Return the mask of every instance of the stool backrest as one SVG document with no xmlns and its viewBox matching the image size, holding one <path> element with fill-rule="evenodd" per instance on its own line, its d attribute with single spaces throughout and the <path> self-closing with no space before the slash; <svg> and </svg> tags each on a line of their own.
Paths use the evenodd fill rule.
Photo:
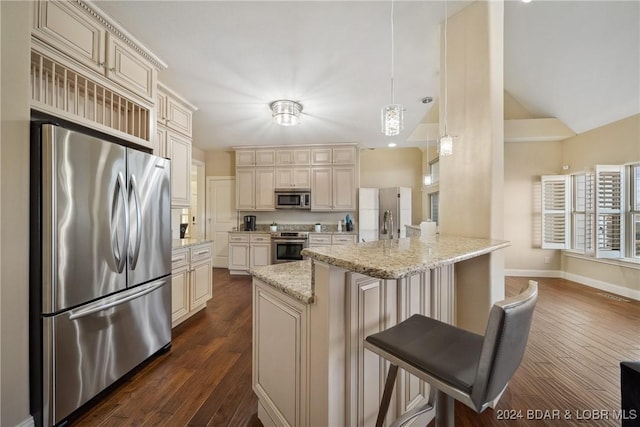
<svg viewBox="0 0 640 427">
<path fill-rule="evenodd" d="M 471 399 L 475 406 L 477 411 L 481 411 L 501 393 L 521 363 L 525 351 L 534 310 L 537 299 L 537 282 L 529 281 L 528 287 L 520 294 L 497 303 L 491 308 L 477 371 L 471 394 Z"/>
</svg>

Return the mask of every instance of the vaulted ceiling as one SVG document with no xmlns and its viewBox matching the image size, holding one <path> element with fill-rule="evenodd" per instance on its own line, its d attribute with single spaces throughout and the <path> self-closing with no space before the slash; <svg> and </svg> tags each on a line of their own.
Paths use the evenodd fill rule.
<svg viewBox="0 0 640 427">
<path fill-rule="evenodd" d="M 399 146 L 415 146 L 421 143 L 407 140 L 413 129 L 425 118 L 431 106 L 420 102 L 425 95 L 439 99 L 439 27 L 445 13 L 443 1 L 395 1 L 395 101 L 406 106 L 405 132 L 391 139 L 380 133 L 380 107 L 391 102 L 391 3 L 386 1 L 107 1 L 93 2 L 167 63 L 170 68 L 160 73 L 160 80 L 199 108 L 194 118 L 194 145 L 204 150 L 223 149 L 231 146 L 358 142 L 364 147 L 381 147 L 395 141 Z M 577 134 L 640 112 L 640 1 L 539 1 L 526 4 L 516 0 L 505 3 L 505 90 L 535 117 L 557 117 Z M 282 98 L 299 101 L 304 107 L 300 126 L 281 127 L 272 123 L 269 103 Z M 471 1 L 448 1 L 449 17 Z"/>
</svg>

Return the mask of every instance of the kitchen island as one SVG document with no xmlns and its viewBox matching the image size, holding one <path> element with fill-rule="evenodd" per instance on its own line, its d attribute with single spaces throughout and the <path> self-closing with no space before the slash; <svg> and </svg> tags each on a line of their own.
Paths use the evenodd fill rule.
<svg viewBox="0 0 640 427">
<path fill-rule="evenodd" d="M 430 316 L 449 323 L 455 323 L 455 265 L 478 257 L 489 256 L 494 251 L 510 245 L 506 241 L 448 236 L 440 236 L 437 240 L 429 241 L 411 238 L 303 250 L 303 255 L 311 259 L 300 262 L 252 269 L 254 294 L 253 363 L 253 386 L 259 400 L 258 415 L 264 426 L 337 426 L 374 425 L 388 364 L 372 353 L 364 350 L 364 337 L 388 328 L 416 313 Z M 388 416 L 391 420 L 398 414 L 421 404 L 429 393 L 429 386 L 405 372 L 398 375 L 398 386 Z M 431 411 L 415 421 L 416 425 L 425 425 L 435 414 Z"/>
</svg>

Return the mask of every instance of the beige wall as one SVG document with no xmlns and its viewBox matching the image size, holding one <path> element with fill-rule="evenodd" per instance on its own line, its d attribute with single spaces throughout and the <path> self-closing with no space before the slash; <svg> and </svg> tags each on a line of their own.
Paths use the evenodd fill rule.
<svg viewBox="0 0 640 427">
<path fill-rule="evenodd" d="M 0 323 L 2 330 L 0 336 L 0 367 L 1 377 L 0 426 L 16 426 L 29 418 L 28 380 L 29 376 L 28 367 L 29 354 L 28 347 L 28 232 L 29 191 L 29 79 L 31 2 L 14 2 L 0 1 L 1 60 L 0 85 L 1 101 L 0 166 L 0 203 L 2 207 L 0 228 L 1 232 L 0 262 L 3 267 L 0 271 Z"/>
<path fill-rule="evenodd" d="M 194 146 L 192 148 L 192 160 L 196 160 L 204 162 L 206 161 L 206 156 L 204 151 Z"/>
<path fill-rule="evenodd" d="M 635 161 L 640 161 L 640 114 L 638 114 L 584 133 L 568 139 L 562 142 L 562 149 L 563 163 L 570 166 L 569 173 L 588 170 L 592 170 L 595 164 L 622 164 Z"/>
<path fill-rule="evenodd" d="M 205 176 L 235 176 L 235 152 L 233 151 L 214 150 L 205 152 Z"/>
<path fill-rule="evenodd" d="M 533 271 L 551 270 L 557 272 L 561 269 L 560 252 L 556 250 L 541 250 L 540 208 L 540 175 L 560 174 L 562 162 L 562 147 L 560 142 L 514 142 L 505 144 L 505 170 L 504 205 L 505 217 L 504 238 L 511 242 L 511 246 L 505 250 L 505 266 L 509 274 L 534 275 Z M 544 261 L 548 256 L 548 264 Z"/>
<path fill-rule="evenodd" d="M 422 196 L 421 192 L 422 174 L 422 151 L 417 148 L 384 148 L 372 150 L 368 149 L 360 150 L 360 187 L 386 188 L 399 186 L 412 188 L 412 224 L 419 224 L 422 219 Z"/>
</svg>

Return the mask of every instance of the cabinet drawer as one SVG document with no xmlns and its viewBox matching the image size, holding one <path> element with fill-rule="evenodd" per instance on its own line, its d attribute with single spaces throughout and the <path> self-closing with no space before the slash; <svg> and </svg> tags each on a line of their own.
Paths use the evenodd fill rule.
<svg viewBox="0 0 640 427">
<path fill-rule="evenodd" d="M 180 249 L 176 249 L 172 250 L 172 255 L 171 259 L 172 263 L 172 270 L 188 264 L 189 260 L 189 248 L 182 248 Z"/>
<path fill-rule="evenodd" d="M 346 244 L 355 243 L 357 238 L 356 235 L 333 235 L 331 239 L 333 245 L 334 244 L 341 245 Z"/>
<path fill-rule="evenodd" d="M 190 259 L 192 264 L 201 261 L 210 261 L 212 254 L 212 248 L 210 244 L 201 245 L 195 246 L 190 249 L 191 255 Z"/>
<path fill-rule="evenodd" d="M 309 237 L 309 243 L 310 245 L 315 244 L 331 244 L 331 239 L 332 241 L 331 235 L 317 234 L 310 234 Z"/>
<path fill-rule="evenodd" d="M 229 240 L 227 240 L 231 243 L 248 243 L 249 241 L 249 234 L 240 234 L 232 233 L 234 234 L 229 234 Z"/>
<path fill-rule="evenodd" d="M 250 236 L 250 242 L 253 243 L 263 242 L 262 243 L 270 242 L 270 238 L 271 239 L 269 234 L 254 234 Z"/>
</svg>

